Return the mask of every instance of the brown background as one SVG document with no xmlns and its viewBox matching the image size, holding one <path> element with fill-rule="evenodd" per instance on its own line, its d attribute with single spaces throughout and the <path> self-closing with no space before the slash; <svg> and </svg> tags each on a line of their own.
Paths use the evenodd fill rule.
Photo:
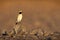
<svg viewBox="0 0 60 40">
<path fill-rule="evenodd" d="M 40 28 L 45 30 L 48 31 L 59 31 L 60 33 L 60 1 L 59 0 L 55 1 L 51 0 L 53 1 L 43 0 L 21 0 L 23 1 L 19 0 L 9 0 L 3 1 L 5 0 L 0 0 L 0 28 L 1 32 L 3 30 L 11 30 L 14 24 L 15 24 L 16 18 L 18 14 L 18 10 L 21 9 L 23 10 L 23 16 L 22 25 L 28 29 L 26 30 L 30 29 L 28 30 L 34 29 L 38 27 L 40 27 Z"/>
</svg>

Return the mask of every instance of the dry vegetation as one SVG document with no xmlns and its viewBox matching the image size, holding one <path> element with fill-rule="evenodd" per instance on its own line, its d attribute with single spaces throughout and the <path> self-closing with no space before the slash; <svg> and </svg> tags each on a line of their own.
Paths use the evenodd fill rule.
<svg viewBox="0 0 60 40">
<path fill-rule="evenodd" d="M 16 34 L 10 35 L 7 33 L 5 35 L 2 34 L 0 35 L 0 40 L 60 40 L 60 32 L 47 33 L 47 32 L 41 29 L 40 28 L 34 29 L 32 31 L 29 32 L 28 31 L 25 31 L 23 27 L 20 28 L 21 29 L 20 32 Z M 23 31 L 24 30 L 24 31 Z"/>
</svg>

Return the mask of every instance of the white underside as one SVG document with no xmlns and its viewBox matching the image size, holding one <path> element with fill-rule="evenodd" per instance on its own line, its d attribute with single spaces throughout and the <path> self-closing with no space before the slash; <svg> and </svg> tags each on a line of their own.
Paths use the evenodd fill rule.
<svg viewBox="0 0 60 40">
<path fill-rule="evenodd" d="M 22 14 L 19 14 L 17 18 L 17 21 L 18 23 L 21 22 L 22 18 Z"/>
</svg>

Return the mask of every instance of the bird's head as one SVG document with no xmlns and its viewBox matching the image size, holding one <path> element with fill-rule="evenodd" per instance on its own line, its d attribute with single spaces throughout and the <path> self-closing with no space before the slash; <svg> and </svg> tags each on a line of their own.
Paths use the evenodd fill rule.
<svg viewBox="0 0 60 40">
<path fill-rule="evenodd" d="M 21 11 L 20 9 L 19 14 L 22 14 L 22 10 Z"/>
</svg>

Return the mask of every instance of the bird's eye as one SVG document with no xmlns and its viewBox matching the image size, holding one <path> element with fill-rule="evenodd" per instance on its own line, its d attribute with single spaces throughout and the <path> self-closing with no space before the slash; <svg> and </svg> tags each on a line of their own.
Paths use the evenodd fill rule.
<svg viewBox="0 0 60 40">
<path fill-rule="evenodd" d="M 19 12 L 19 14 L 22 14 L 22 12 Z"/>
</svg>

